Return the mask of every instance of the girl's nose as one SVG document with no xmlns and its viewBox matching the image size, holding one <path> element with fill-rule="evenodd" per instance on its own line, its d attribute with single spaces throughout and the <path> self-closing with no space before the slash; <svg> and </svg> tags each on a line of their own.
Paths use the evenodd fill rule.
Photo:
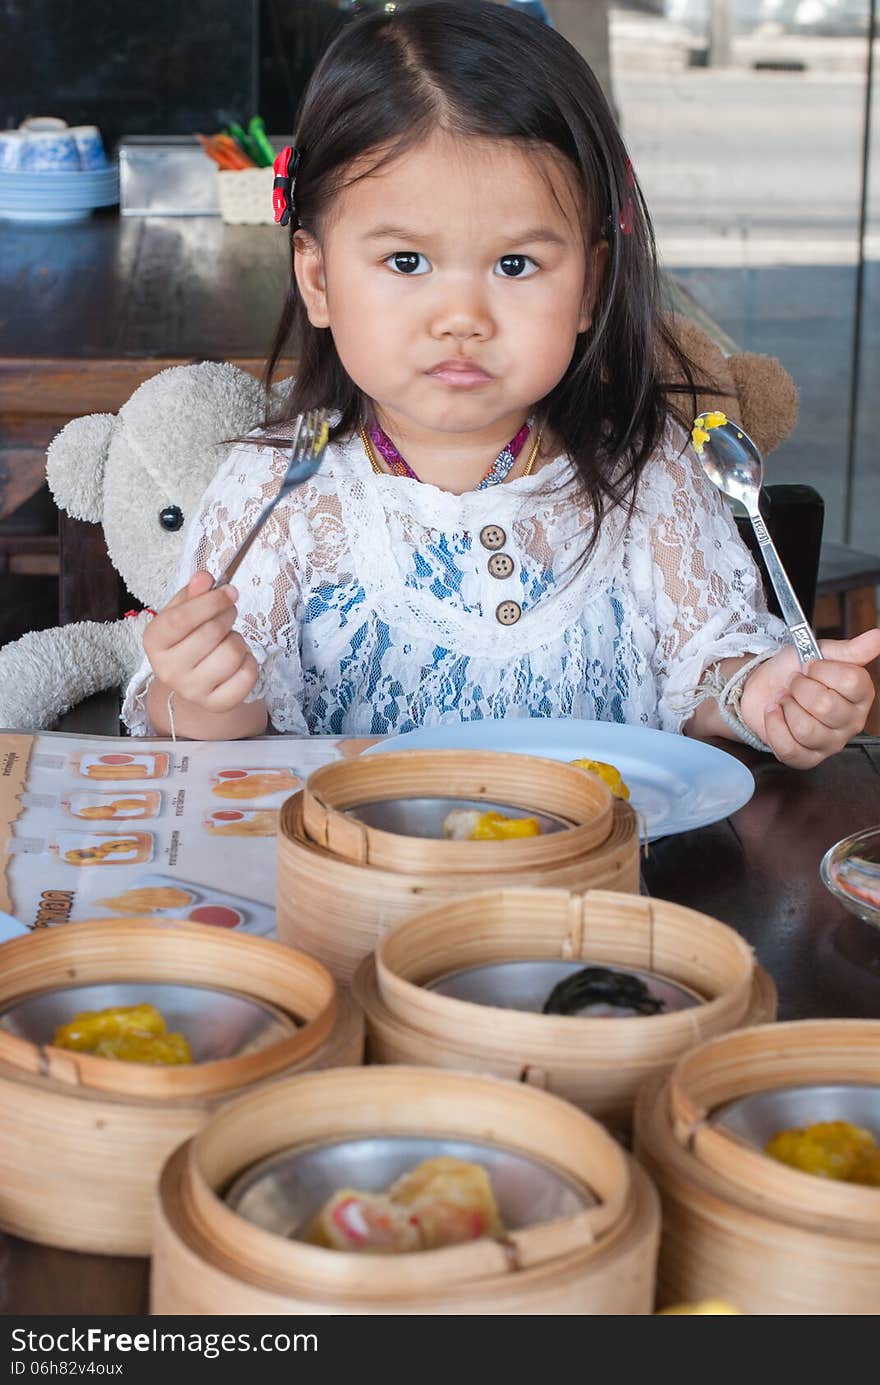
<svg viewBox="0 0 880 1385">
<path fill-rule="evenodd" d="M 459 291 L 446 295 L 442 304 L 434 313 L 431 325 L 431 333 L 436 338 L 450 337 L 458 341 L 465 341 L 473 338 L 486 339 L 492 335 L 493 323 L 484 295 L 476 291 L 463 288 Z"/>
</svg>

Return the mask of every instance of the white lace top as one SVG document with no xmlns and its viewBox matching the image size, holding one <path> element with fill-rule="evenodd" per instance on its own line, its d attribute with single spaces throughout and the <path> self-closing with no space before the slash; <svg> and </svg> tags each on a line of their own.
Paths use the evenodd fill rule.
<svg viewBox="0 0 880 1385">
<path fill-rule="evenodd" d="M 616 509 L 606 518 L 592 555 L 583 564 L 584 513 L 572 494 L 570 462 L 561 456 L 531 476 L 457 496 L 414 480 L 373 473 L 357 438 L 329 447 L 318 475 L 279 505 L 235 576 L 240 595 L 237 626 L 262 668 L 252 697 L 264 696 L 272 724 L 279 732 L 372 735 L 479 718 L 562 716 L 625 722 L 678 731 L 691 713 L 704 667 L 720 658 L 761 652 L 784 642 L 783 623 L 767 614 L 760 579 L 724 501 L 704 477 L 682 431 L 673 428 L 643 474 L 635 516 Z M 182 559 L 168 598 L 199 568 L 218 573 L 279 483 L 288 459 L 268 438 L 263 446 L 238 444 L 220 467 L 188 529 Z M 151 732 L 143 707 L 150 666 L 145 662 L 127 689 L 122 717 L 134 735 Z"/>
</svg>

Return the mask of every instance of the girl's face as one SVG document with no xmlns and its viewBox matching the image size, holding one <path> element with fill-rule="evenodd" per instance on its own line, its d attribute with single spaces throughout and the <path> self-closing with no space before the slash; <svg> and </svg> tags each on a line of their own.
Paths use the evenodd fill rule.
<svg viewBox="0 0 880 1385">
<path fill-rule="evenodd" d="M 296 275 L 313 325 L 330 328 L 343 366 L 362 392 L 405 432 L 444 434 L 487 431 L 497 424 L 515 432 L 531 406 L 552 390 L 569 366 L 578 333 L 587 329 L 603 253 L 599 246 L 586 256 L 573 176 L 551 152 L 537 158 L 510 141 L 487 141 L 438 133 L 374 173 L 357 180 L 337 197 L 318 242 L 304 232 L 297 232 Z"/>
</svg>

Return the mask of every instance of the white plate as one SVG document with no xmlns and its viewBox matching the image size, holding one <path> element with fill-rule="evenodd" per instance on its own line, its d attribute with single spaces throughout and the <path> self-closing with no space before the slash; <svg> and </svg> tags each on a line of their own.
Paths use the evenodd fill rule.
<svg viewBox="0 0 880 1385">
<path fill-rule="evenodd" d="M 36 210 L 15 210 L 0 206 L 0 219 L 28 223 L 41 223 L 70 224 L 87 219 L 91 214 L 91 209 L 79 210 L 50 211 Z"/>
<path fill-rule="evenodd" d="M 56 192 L 76 192 L 101 190 L 108 191 L 119 187 L 119 180 L 115 170 L 111 170 L 104 174 L 79 174 L 66 178 L 58 174 L 49 174 L 41 176 L 27 175 L 0 174 L 0 189 L 4 194 L 10 192 L 26 192 L 32 194 L 49 190 Z"/>
<path fill-rule="evenodd" d="M 51 189 L 30 192 L 0 189 L 0 203 L 5 206 L 44 206 L 50 208 L 72 205 L 83 207 L 97 205 L 101 203 L 109 205 L 118 200 L 118 192 L 112 189 L 103 191 L 99 189 L 66 191 Z"/>
<path fill-rule="evenodd" d="M 68 173 L 34 174 L 0 173 L 0 218 L 13 221 L 69 223 L 86 219 L 94 208 L 119 203 L 119 183 L 118 168 L 112 167 L 101 171 L 73 171 Z"/>
<path fill-rule="evenodd" d="M 739 760 L 710 744 L 658 730 L 616 723 L 537 717 L 473 721 L 435 728 L 425 728 L 385 739 L 363 753 L 372 754 L 399 750 L 448 749 L 505 751 L 565 761 L 577 758 L 590 758 L 615 764 L 630 789 L 632 805 L 645 819 L 649 840 L 704 826 L 728 816 L 746 803 L 754 792 L 754 777 Z"/>
</svg>

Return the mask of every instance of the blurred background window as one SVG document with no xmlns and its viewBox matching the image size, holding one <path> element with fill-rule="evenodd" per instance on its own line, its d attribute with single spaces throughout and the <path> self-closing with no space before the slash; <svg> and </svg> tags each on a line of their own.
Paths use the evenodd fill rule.
<svg viewBox="0 0 880 1385">
<path fill-rule="evenodd" d="M 870 110 L 868 33 L 873 21 L 870 0 L 622 0 L 608 6 L 611 87 L 620 122 L 652 211 L 662 263 L 741 348 L 779 356 L 802 390 L 798 429 L 770 460 L 768 480 L 808 483 L 824 495 L 826 538 L 880 552 L 880 478 L 871 419 L 878 382 L 880 309 L 877 257 L 880 246 L 876 168 L 876 120 Z"/>
</svg>

